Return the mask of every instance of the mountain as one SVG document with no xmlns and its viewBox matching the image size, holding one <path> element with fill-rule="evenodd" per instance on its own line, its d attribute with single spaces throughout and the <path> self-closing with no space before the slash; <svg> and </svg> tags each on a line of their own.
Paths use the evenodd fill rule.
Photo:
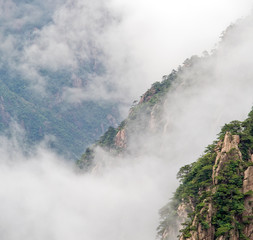
<svg viewBox="0 0 253 240">
<path fill-rule="evenodd" d="M 129 158 L 143 154 L 154 156 L 162 156 L 165 160 L 180 159 L 181 157 L 192 158 L 186 154 L 194 152 L 194 141 L 202 141 L 204 132 L 211 132 L 213 122 L 220 122 L 231 118 L 230 114 L 244 107 L 241 100 L 248 97 L 247 91 L 252 89 L 252 63 L 245 49 L 252 49 L 252 33 L 252 16 L 233 24 L 223 33 L 219 47 L 210 54 L 206 53 L 201 56 L 194 56 L 184 62 L 178 69 L 163 77 L 163 81 L 154 83 L 148 91 L 142 95 L 139 101 L 133 103 L 128 116 L 118 127 L 110 127 L 106 133 L 92 146 L 86 150 L 82 157 L 77 163 L 81 169 L 90 170 L 95 168 L 100 164 L 95 153 L 101 148 L 113 156 L 128 156 Z M 180 185 L 173 196 L 171 201 L 160 210 L 161 220 L 157 230 L 159 236 L 162 240 L 187 239 L 195 240 L 230 239 L 252 239 L 252 206 L 253 195 L 252 178 L 253 110 L 245 121 L 234 121 L 224 125 L 217 140 L 207 147 L 203 155 L 196 162 L 182 166 L 177 175 Z M 162 145 L 168 149 L 164 156 Z M 195 95 L 198 102 L 192 102 Z M 252 99 L 246 103 L 252 106 Z M 205 124 L 206 115 L 210 121 Z M 193 135 L 188 141 L 189 133 Z M 194 135 L 194 128 L 198 134 Z M 172 142 L 178 140 L 177 145 Z M 183 120 L 179 118 L 184 115 Z"/>
<path fill-rule="evenodd" d="M 95 148 L 100 147 L 114 155 L 123 154 L 137 154 L 138 150 L 128 145 L 131 143 L 131 139 L 138 139 L 139 136 L 143 137 L 143 134 L 139 135 L 141 131 L 147 137 L 153 136 L 154 132 L 159 133 L 164 132 L 165 122 L 159 117 L 166 99 L 166 95 L 173 83 L 183 71 L 184 68 L 181 68 L 179 72 L 173 70 L 171 74 L 163 76 L 163 80 L 160 82 L 155 82 L 141 97 L 140 102 L 134 101 L 127 118 L 119 124 L 119 126 L 115 128 L 111 126 L 99 139 L 92 147 L 86 149 L 86 151 L 81 158 L 77 163 L 80 168 L 89 169 L 95 166 L 93 162 Z M 193 57 L 192 60 L 193 61 L 196 57 Z M 188 60 L 189 63 L 191 60 Z"/>
<path fill-rule="evenodd" d="M 196 162 L 182 167 L 178 173 L 178 177 L 181 183 L 170 202 L 160 210 L 162 220 L 158 229 L 161 239 L 174 239 L 180 228 L 180 240 L 187 239 L 252 239 L 253 230 L 252 215 L 253 185 L 253 153 L 253 111 L 251 111 L 247 119 L 243 122 L 235 121 L 225 125 L 220 132 L 218 140 L 207 147 L 205 153 Z"/>
<path fill-rule="evenodd" d="M 116 127 L 111 126 L 93 145 L 91 145 L 77 162 L 78 166 L 83 169 L 89 169 L 94 167 L 94 158 L 96 149 L 101 148 L 106 151 L 115 156 L 120 155 L 137 156 L 143 152 L 142 148 L 139 144 L 143 145 L 143 142 L 154 145 L 153 138 L 159 141 L 158 145 L 162 144 L 166 137 L 170 135 L 173 123 L 164 116 L 166 107 L 173 109 L 174 103 L 170 101 L 169 96 L 172 96 L 180 91 L 191 90 L 191 87 L 195 85 L 197 80 L 199 80 L 210 72 L 210 64 L 215 56 L 206 53 L 202 56 L 193 56 L 185 61 L 177 70 L 173 70 L 169 75 L 164 75 L 161 82 L 156 82 L 141 96 L 139 101 L 134 101 L 129 111 L 128 117 Z M 150 146 L 150 148 L 145 148 L 145 151 L 153 151 L 154 146 Z"/>
<path fill-rule="evenodd" d="M 119 118 L 119 113 L 116 104 L 91 101 L 85 101 L 78 103 L 69 103 L 65 101 L 62 96 L 64 87 L 75 85 L 76 79 L 71 78 L 68 73 L 61 73 L 53 74 L 47 73 L 47 77 L 51 77 L 51 83 L 46 87 L 47 94 L 39 94 L 30 89 L 29 85 L 26 80 L 21 77 L 10 72 L 11 69 L 2 67 L 0 70 L 0 132 L 5 134 L 12 130 L 10 128 L 13 121 L 17 122 L 25 132 L 26 145 L 29 146 L 37 144 L 47 136 L 52 136 L 56 139 L 51 139 L 48 145 L 59 153 L 65 155 L 70 155 L 74 159 L 82 153 L 86 146 L 93 142 L 111 125 L 116 126 Z"/>
<path fill-rule="evenodd" d="M 47 35 L 53 32 L 46 31 L 58 24 L 64 24 L 57 14 L 58 7 L 62 5 L 64 1 L 45 2 L 21 0 L 23 1 L 11 1 L 2 4 L 3 13 L 0 18 L 2 23 L 0 27 L 0 35 L 1 39 L 0 50 L 1 54 L 0 61 L 0 134 L 10 136 L 13 132 L 13 125 L 14 121 L 24 132 L 22 144 L 28 151 L 37 144 L 46 139 L 49 147 L 53 149 L 58 153 L 72 159 L 77 159 L 89 144 L 93 142 L 106 131 L 109 126 L 116 126 L 120 118 L 118 103 L 93 99 L 83 99 L 76 101 L 69 99 L 68 91 L 82 91 L 87 88 L 93 76 L 102 77 L 105 68 L 99 59 L 102 54 L 97 47 L 88 42 L 87 46 L 88 50 L 82 49 L 85 53 L 85 60 L 82 56 L 83 52 L 79 49 L 86 44 L 89 34 L 79 45 L 78 57 L 75 67 L 64 64 L 71 61 L 70 56 L 64 55 L 67 50 L 59 49 L 65 44 L 61 42 L 69 36 L 64 29 L 62 35 L 56 33 L 56 42 Z M 68 41 L 69 47 L 75 49 L 74 43 Z M 87 28 L 83 24 L 83 31 Z M 52 41 L 55 45 L 52 48 Z"/>
</svg>

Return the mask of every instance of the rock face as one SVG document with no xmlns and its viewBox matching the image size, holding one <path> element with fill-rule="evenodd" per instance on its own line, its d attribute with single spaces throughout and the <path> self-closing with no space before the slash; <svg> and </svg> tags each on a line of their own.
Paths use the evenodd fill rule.
<svg viewBox="0 0 253 240">
<path fill-rule="evenodd" d="M 244 220 L 247 221 L 252 220 L 247 217 L 252 216 L 253 216 L 253 195 L 251 194 L 253 190 L 253 166 L 249 166 L 245 172 L 244 174 L 243 189 L 243 193 L 246 195 L 245 198 L 244 206 L 245 210 L 243 216 L 244 214 Z M 244 232 L 246 236 L 250 239 L 253 239 L 253 223 L 250 221 L 248 225 L 246 225 Z M 251 155 L 251 162 L 253 162 L 253 155 Z"/>
<path fill-rule="evenodd" d="M 195 216 L 192 226 L 196 226 L 197 231 L 192 231 L 191 233 L 191 237 L 190 237 L 186 239 L 193 240 L 209 240 L 214 239 L 214 228 L 211 224 L 212 216 L 214 210 L 213 209 L 213 205 L 210 203 L 208 203 L 206 209 L 203 208 L 200 212 L 200 214 L 204 214 L 203 212 L 207 210 L 207 214 L 205 218 L 205 220 L 208 224 L 208 228 L 203 228 L 203 227 L 199 222 L 198 224 L 197 216 Z M 185 238 L 185 237 L 181 235 L 180 238 L 180 240 L 184 240 Z"/>
<path fill-rule="evenodd" d="M 218 183 L 218 177 L 220 173 L 224 168 L 224 167 L 231 158 L 232 156 L 233 160 L 236 157 L 242 161 L 242 155 L 239 149 L 238 145 L 240 140 L 238 135 L 233 135 L 227 132 L 225 136 L 223 141 L 220 141 L 217 145 L 216 150 L 215 148 L 217 154 L 214 167 L 213 165 L 213 172 L 212 177 L 213 185 L 212 190 L 210 189 L 213 193 L 216 191 L 216 186 Z M 216 210 L 212 202 L 212 198 L 206 198 L 206 205 L 201 209 L 199 214 L 202 216 L 204 211 L 208 211 L 205 218 L 205 222 L 209 225 L 204 228 L 202 224 L 197 221 L 198 216 L 196 215 L 193 221 L 192 225 L 196 227 L 197 231 L 191 231 L 191 237 L 186 239 L 193 240 L 211 240 L 215 239 L 215 228 L 212 224 L 212 219 L 214 214 Z M 230 240 L 235 239 L 234 240 L 238 239 L 238 233 L 234 231 L 235 232 L 230 232 Z M 224 235 L 217 238 L 217 239 L 221 240 L 225 239 Z M 186 238 L 181 235 L 180 240 L 184 240 Z"/>
<path fill-rule="evenodd" d="M 193 203 L 190 196 L 188 200 L 183 199 L 177 210 L 178 219 L 183 219 L 187 219 L 186 213 L 191 213 L 191 221 L 188 217 L 188 220 L 192 222 L 188 226 L 188 232 L 182 232 L 178 239 L 181 240 L 226 240 L 253 239 L 253 224 L 252 220 L 253 216 L 253 166 L 246 167 L 244 160 L 243 162 L 242 154 L 239 148 L 240 141 L 240 137 L 227 132 L 223 141 L 219 141 L 214 149 L 216 154 L 211 176 L 212 180 L 210 185 L 208 187 L 199 189 L 198 196 L 200 198 L 205 196 L 203 201 L 196 204 Z M 221 192 L 232 191 L 226 188 L 221 191 L 222 187 L 226 185 L 229 189 L 230 179 L 225 178 L 229 175 L 225 175 L 233 168 L 233 172 L 232 174 L 237 176 L 237 179 L 241 179 L 241 185 L 238 182 L 232 183 L 240 187 L 235 195 L 231 194 L 231 198 L 225 195 L 231 203 L 236 197 L 240 197 L 232 204 L 244 204 L 244 211 L 236 210 L 235 213 L 231 213 L 231 220 L 227 230 L 217 223 L 217 213 L 219 214 L 218 218 L 226 217 L 226 215 L 222 216 L 220 209 L 225 206 L 219 205 L 222 197 Z M 163 240 L 173 240 L 177 238 L 173 237 L 173 231 L 168 226 L 161 238 Z M 251 155 L 251 159 L 248 161 L 253 163 L 253 155 Z M 185 217 L 182 218 L 182 212 Z M 232 166 L 237 163 L 236 167 Z M 242 228 L 237 225 L 241 224 Z M 193 209 L 189 211 L 189 207 Z"/>
<path fill-rule="evenodd" d="M 217 176 L 218 178 L 220 172 L 223 168 L 225 164 L 229 161 L 231 157 L 231 153 L 230 153 L 232 149 L 236 149 L 235 150 L 233 154 L 237 155 L 238 159 L 242 160 L 242 155 L 239 149 L 238 145 L 240 141 L 240 139 L 238 135 L 232 135 L 228 132 L 227 132 L 224 138 L 224 141 L 222 142 L 220 141 L 217 145 L 216 151 L 217 155 L 214 167 L 213 168 L 213 177 L 212 175 L 213 180 L 213 184 L 216 185 L 218 183 Z"/>
<path fill-rule="evenodd" d="M 115 145 L 119 148 L 126 148 L 127 139 L 126 137 L 126 133 L 125 129 L 121 129 L 123 130 L 119 130 L 115 137 Z"/>
</svg>

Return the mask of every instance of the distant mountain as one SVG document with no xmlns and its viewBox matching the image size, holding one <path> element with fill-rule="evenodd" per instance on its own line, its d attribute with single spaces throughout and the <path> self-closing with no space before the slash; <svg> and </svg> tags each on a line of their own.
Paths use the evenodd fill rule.
<svg viewBox="0 0 253 240">
<path fill-rule="evenodd" d="M 85 52 L 85 60 L 81 57 L 77 47 L 78 60 L 75 68 L 67 67 L 62 67 L 62 62 L 68 61 L 67 57 L 61 59 L 55 64 L 59 67 L 54 67 L 54 52 L 56 46 L 62 46 L 61 41 L 65 35 L 59 36 L 55 43 L 55 47 L 51 48 L 50 42 L 46 36 L 46 41 L 41 44 L 39 32 L 50 27 L 55 21 L 55 11 L 66 1 L 58 0 L 53 2 L 47 1 L 23 1 L 10 1 L 2 4 L 3 12 L 0 17 L 1 22 L 0 31 L 0 37 L 1 39 L 0 48 L 0 134 L 10 135 L 12 131 L 12 123 L 15 122 L 24 130 L 24 137 L 23 144 L 28 150 L 34 145 L 38 143 L 45 138 L 50 139 L 48 145 L 59 153 L 72 158 L 77 159 L 89 144 L 93 142 L 111 126 L 117 126 L 120 116 L 117 103 L 95 100 L 87 100 L 83 99 L 76 101 L 69 101 L 65 95 L 67 90 L 72 89 L 83 91 L 93 76 L 102 76 L 104 71 L 103 64 L 97 59 L 101 53 L 92 43 L 91 39 L 82 39 L 81 45 L 85 45 L 90 52 Z M 34 49 L 38 50 L 38 55 L 34 56 Z M 45 48 L 50 48 L 48 52 L 44 53 Z M 26 55 L 30 50 L 30 54 Z"/>
<path fill-rule="evenodd" d="M 66 103 L 62 98 L 61 94 L 64 87 L 74 84 L 70 76 L 58 73 L 57 75 L 51 76 L 51 83 L 47 88 L 47 95 L 42 97 L 31 89 L 26 81 L 19 76 L 11 73 L 7 70 L 2 68 L 0 71 L 0 132 L 4 133 L 8 133 L 11 121 L 16 121 L 25 131 L 25 138 L 28 146 L 35 144 L 42 140 L 46 136 L 52 136 L 56 138 L 48 144 L 58 152 L 76 158 L 82 153 L 86 146 L 93 142 L 110 126 L 116 126 L 119 118 L 118 108 L 115 104 L 87 101 L 79 103 L 73 104 Z"/>
</svg>

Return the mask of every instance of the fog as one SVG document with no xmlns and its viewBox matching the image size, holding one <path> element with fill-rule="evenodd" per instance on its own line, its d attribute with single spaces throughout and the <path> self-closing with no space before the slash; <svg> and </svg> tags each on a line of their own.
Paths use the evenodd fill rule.
<svg viewBox="0 0 253 240">
<path fill-rule="evenodd" d="M 31 83 L 31 87 L 44 94 L 43 90 L 51 77 L 41 75 L 41 71 L 57 72 L 62 70 L 69 71 L 84 81 L 86 86 L 81 89 L 73 88 L 66 88 L 62 95 L 66 101 L 75 102 L 86 100 L 96 100 L 116 101 L 129 106 L 133 100 L 138 100 L 139 96 L 155 81 L 160 80 L 162 76 L 168 73 L 182 63 L 185 59 L 194 54 L 200 54 L 205 50 L 211 50 L 219 40 L 219 36 L 226 27 L 237 19 L 249 13 L 252 6 L 251 0 L 238 1 L 240 0 L 206 1 L 194 0 L 190 2 L 186 0 L 156 1 L 139 1 L 113 0 L 106 1 L 98 0 L 92 1 L 82 0 L 74 1 L 70 0 L 46 1 L 19 1 L 9 0 L 0 2 L 3 22 L 0 33 L 1 40 L 0 49 L 2 54 L 12 70 L 17 71 Z M 92 65 L 92 73 L 83 76 L 80 72 L 89 65 Z"/>
<path fill-rule="evenodd" d="M 1 211 L 0 224 L 0 234 L 2 239 L 109 239 L 154 239 L 157 220 L 157 210 L 161 203 L 157 186 L 160 166 L 151 159 L 144 164 L 139 162 L 138 159 L 130 164 L 121 164 L 116 167 L 111 167 L 96 174 L 84 175 L 75 173 L 72 165 L 68 164 L 58 157 L 42 148 L 30 158 L 25 158 L 17 153 L 10 157 L 9 151 L 1 150 L 1 174 L 0 207 Z M 1 139 L 1 146 L 12 144 L 5 139 Z"/>
<path fill-rule="evenodd" d="M 97 149 L 96 158 L 99 167 L 91 173 L 83 174 L 77 171 L 73 164 L 45 148 L 47 143 L 43 143 L 30 153 L 23 154 L 15 138 L 23 138 L 17 127 L 13 128 L 13 137 L 0 137 L 0 160 L 0 233 L 1 239 L 15 240 L 20 239 L 32 240 L 36 239 L 65 240 L 71 239 L 104 240 L 118 239 L 123 240 L 154 240 L 159 220 L 158 211 L 168 200 L 178 184 L 175 177 L 179 167 L 196 160 L 203 152 L 205 147 L 215 140 L 221 126 L 225 123 L 236 119 L 243 120 L 252 107 L 253 71 L 251 58 L 253 37 L 252 17 L 248 17 L 226 36 L 223 43 L 219 44 L 213 56 L 204 58 L 182 73 L 169 92 L 162 116 L 166 122 L 166 128 L 162 135 L 155 134 L 149 138 L 143 137 L 141 132 L 139 139 L 132 139 L 129 145 L 138 150 L 138 155 L 112 157 L 101 149 Z M 106 37 L 101 61 L 110 52 L 106 65 L 110 78 L 94 77 L 94 81 L 89 87 L 91 98 L 96 90 L 103 93 L 102 98 L 109 99 L 110 94 L 100 85 L 109 80 L 116 84 L 115 93 L 110 97 L 114 99 L 137 97 L 153 82 L 159 80 L 161 76 L 168 73 L 192 54 L 199 54 L 206 49 L 210 51 L 221 32 L 229 23 L 248 11 L 249 2 L 227 1 L 220 3 L 214 1 L 207 7 L 203 6 L 203 13 L 196 9 L 201 1 L 194 1 L 191 7 L 184 0 L 179 3 L 171 2 L 174 9 L 181 9 L 184 17 L 181 27 L 185 24 L 180 37 L 165 35 L 163 41 L 159 32 L 164 32 L 161 24 L 167 21 L 165 2 L 159 1 L 159 6 L 146 1 L 147 10 L 143 9 L 141 2 L 111 2 L 110 7 L 114 13 L 108 16 L 111 26 L 101 35 Z M 76 32 L 71 32 L 62 44 L 51 45 L 51 37 L 58 38 L 58 23 L 67 28 L 67 23 L 72 23 L 71 31 L 75 30 L 78 23 L 74 16 L 82 16 L 85 20 L 90 19 L 89 15 L 83 15 L 83 9 L 99 9 L 104 12 L 104 5 L 98 0 L 94 4 L 78 1 L 74 4 L 69 1 L 55 12 L 52 22 L 38 30 L 37 37 L 33 43 L 24 47 L 24 61 L 17 68 L 34 70 L 33 74 L 38 74 L 37 69 L 42 65 L 56 70 L 62 67 L 70 67 L 74 72 L 79 63 L 79 58 L 86 58 L 90 54 L 76 56 L 80 39 L 76 40 Z M 112 68 L 113 63 L 119 63 L 120 71 L 115 73 Z M 194 16 L 194 21 L 187 21 L 188 8 Z M 78 37 L 83 38 L 88 33 L 80 32 L 77 27 Z M 88 93 L 84 90 L 79 98 L 86 99 Z M 151 9 L 160 13 L 152 12 L 148 23 L 147 18 Z M 131 34 L 125 30 L 136 26 Z M 198 25 L 197 17 L 204 21 Z M 180 29 L 180 25 L 175 25 L 174 30 Z M 220 28 L 213 27 L 218 21 Z M 198 34 L 209 39 L 200 39 Z M 207 14 L 211 7 L 213 14 Z M 73 45 L 71 50 L 66 42 Z M 68 10 L 71 6 L 71 19 Z M 97 20 L 100 16 L 91 15 Z M 117 38 L 124 32 L 123 38 Z M 54 55 L 47 56 L 53 50 Z M 145 24 L 153 22 L 154 26 Z M 144 45 L 144 38 L 148 40 Z M 204 30 L 210 35 L 206 36 Z M 158 46 L 157 52 L 154 46 Z"/>
</svg>

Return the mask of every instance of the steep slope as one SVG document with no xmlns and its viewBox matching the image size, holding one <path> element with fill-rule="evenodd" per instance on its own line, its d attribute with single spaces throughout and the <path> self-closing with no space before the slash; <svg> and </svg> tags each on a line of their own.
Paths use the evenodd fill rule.
<svg viewBox="0 0 253 240">
<path fill-rule="evenodd" d="M 160 136 L 168 134 L 172 127 L 173 123 L 164 117 L 166 108 L 173 108 L 174 103 L 170 101 L 169 97 L 178 92 L 176 91 L 191 89 L 192 86 L 196 84 L 196 79 L 200 79 L 210 73 L 209 64 L 212 62 L 215 55 L 204 54 L 203 56 L 193 56 L 190 58 L 185 60 L 181 67 L 180 65 L 177 70 L 173 70 L 169 75 L 164 75 L 161 82 L 156 82 L 141 96 L 139 101 L 134 101 L 129 111 L 128 117 L 120 123 L 118 127 L 109 127 L 108 131 L 95 142 L 95 144 L 89 147 L 78 162 L 80 168 L 89 168 L 93 165 L 92 161 L 94 157 L 94 152 L 97 146 L 109 152 L 113 155 L 123 154 L 129 154 L 138 155 L 140 151 L 139 147 L 137 143 L 147 142 L 155 136 Z"/>
<path fill-rule="evenodd" d="M 1 44 L 0 49 L 1 54 L 0 61 L 0 134 L 8 134 L 12 131 L 10 123 L 15 121 L 24 131 L 24 140 L 28 149 L 37 144 L 46 137 L 50 136 L 51 139 L 48 145 L 59 153 L 74 159 L 78 159 L 87 146 L 92 143 L 100 136 L 104 133 L 109 126 L 116 126 L 120 119 L 117 103 L 87 100 L 82 101 L 72 102 L 65 96 L 67 89 L 78 90 L 82 91 L 90 80 L 91 76 L 100 76 L 104 69 L 101 63 L 98 59 L 100 53 L 96 46 L 87 43 L 87 50 L 85 60 L 80 57 L 78 52 L 78 64 L 75 68 L 68 66 L 67 68 L 63 63 L 70 61 L 68 56 L 63 55 L 65 51 L 60 50 L 64 57 L 57 63 L 57 46 L 62 46 L 61 41 L 63 36 L 57 36 L 57 44 L 52 48 L 49 42 L 40 42 L 39 33 L 45 28 L 49 28 L 51 23 L 55 21 L 55 12 L 65 1 L 60 0 L 52 2 L 31 1 L 22 0 L 16 1 L 4 2 L 1 6 L 3 13 L 0 17 L 2 23 L 0 27 Z M 83 45 L 90 39 L 82 39 Z M 43 44 L 42 50 L 36 41 Z M 46 51 L 46 47 L 50 48 L 50 51 Z M 45 49 L 45 55 L 41 55 Z M 70 42 L 71 46 L 75 43 Z M 104 20 L 102 24 L 106 24 Z"/>
<path fill-rule="evenodd" d="M 86 151 L 81 158 L 77 163 L 80 168 L 88 169 L 93 166 L 94 151 L 96 147 L 100 147 L 114 155 L 123 154 L 138 154 L 138 149 L 128 146 L 132 139 L 138 139 L 141 132 L 141 138 L 144 135 L 148 136 L 152 136 L 154 133 L 158 134 L 164 131 L 166 123 L 160 116 L 161 116 L 166 98 L 166 94 L 168 93 L 174 82 L 178 77 L 183 70 L 182 68 L 179 72 L 173 70 L 170 75 L 163 76 L 163 80 L 160 82 L 156 82 L 143 94 L 138 102 L 134 101 L 128 116 L 117 128 L 111 127 L 106 131 L 104 135 L 100 137 L 98 141 L 92 146 L 86 149 Z"/>
<path fill-rule="evenodd" d="M 48 144 L 58 152 L 62 154 L 70 154 L 70 157 L 75 158 L 81 154 L 87 145 L 91 143 L 96 139 L 111 125 L 116 125 L 119 115 L 116 105 L 89 101 L 74 104 L 70 104 L 64 101 L 61 96 L 63 88 L 73 83 L 69 83 L 61 76 L 55 76 L 54 87 L 48 87 L 48 94 L 42 98 L 31 90 L 25 80 L 16 76 L 10 76 L 9 73 L 4 73 L 1 70 L 0 83 L 0 132 L 5 133 L 9 131 L 10 123 L 14 121 L 18 123 L 25 131 L 25 138 L 27 146 L 36 144 L 46 136 L 52 136 L 56 138 Z M 59 81 L 60 78 L 63 82 Z"/>
<path fill-rule="evenodd" d="M 181 184 L 174 194 L 173 200 L 166 205 L 161 211 L 161 221 L 158 232 L 162 239 L 175 239 L 180 228 L 179 240 L 192 239 L 208 240 L 217 239 L 221 240 L 226 239 L 252 239 L 253 235 L 252 226 L 252 195 L 253 191 L 252 182 L 252 172 L 253 114 L 253 110 L 244 122 L 234 121 L 224 126 L 219 136 L 219 140 L 215 142 L 207 148 L 204 155 L 196 162 L 181 168 L 178 174 Z"/>
</svg>

